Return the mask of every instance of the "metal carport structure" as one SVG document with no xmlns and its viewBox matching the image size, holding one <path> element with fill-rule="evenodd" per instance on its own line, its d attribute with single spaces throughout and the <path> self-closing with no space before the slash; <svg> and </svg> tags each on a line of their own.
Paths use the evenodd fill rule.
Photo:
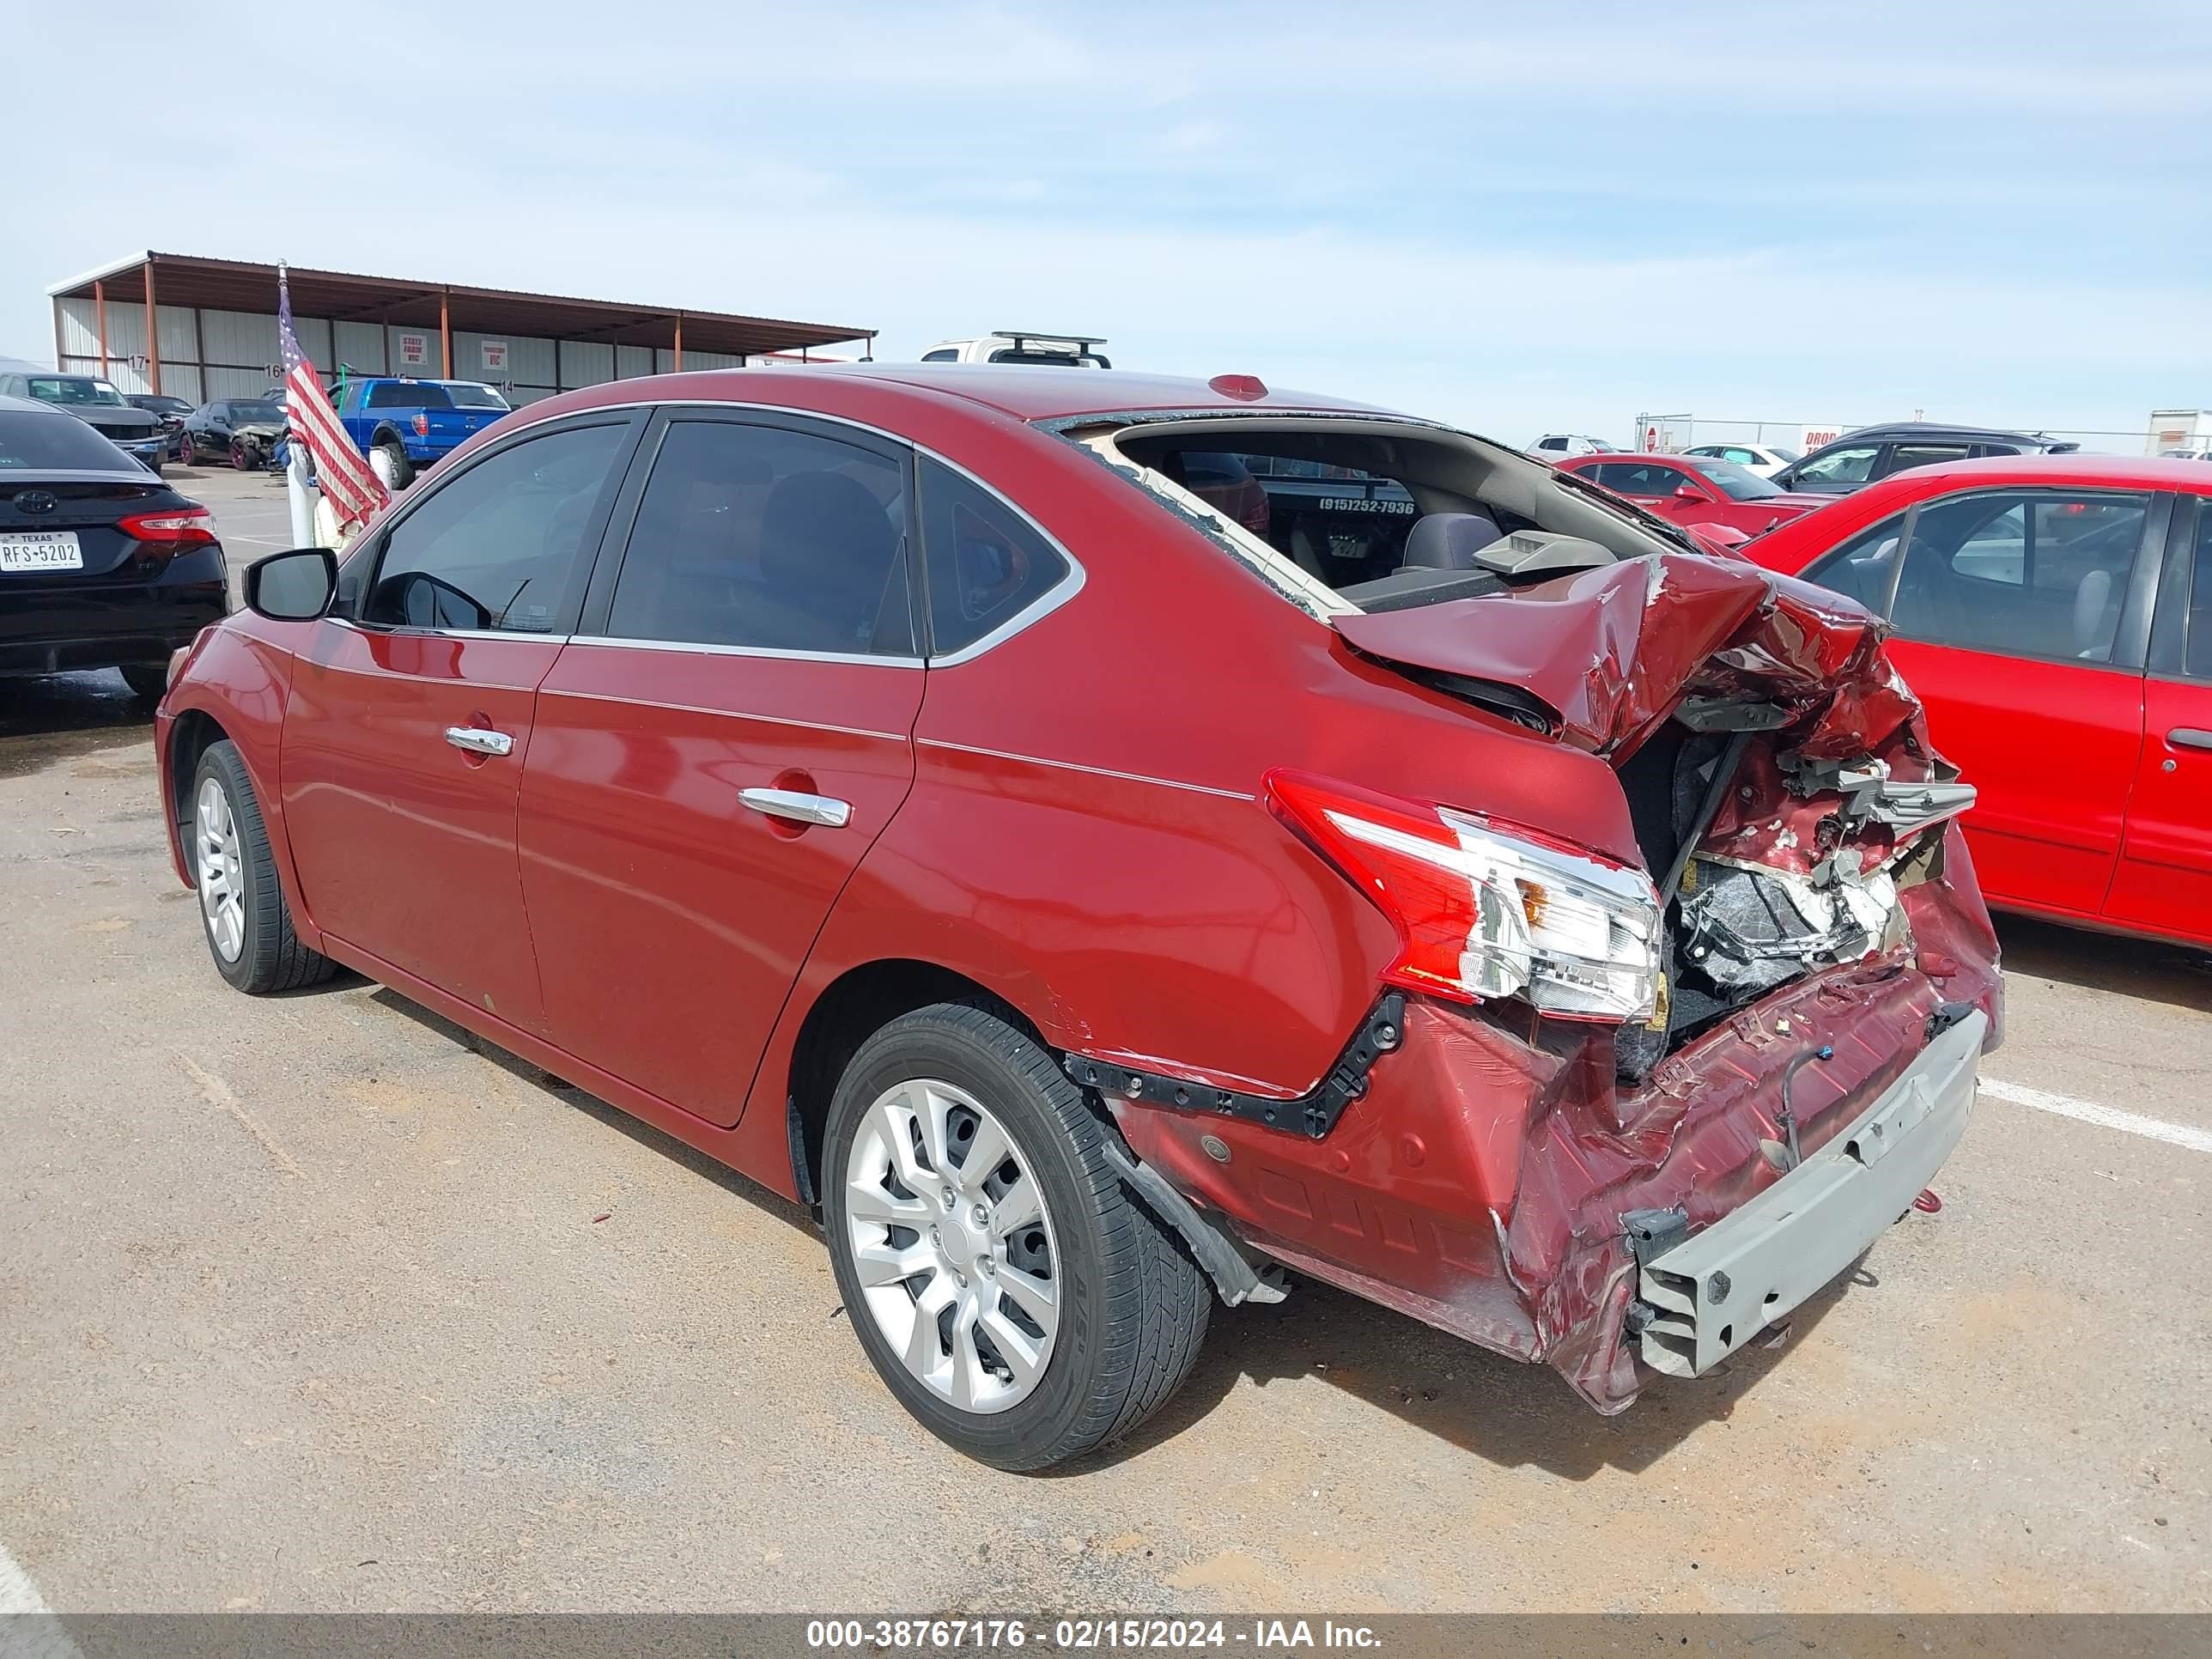
<svg viewBox="0 0 2212 1659">
<path fill-rule="evenodd" d="M 303 348 L 326 376 L 343 365 L 355 373 L 476 380 L 501 386 L 517 404 L 565 389 L 675 369 L 738 366 L 758 354 L 799 352 L 854 342 L 868 355 L 875 330 L 757 317 L 718 311 L 574 298 L 440 282 L 402 279 L 289 266 L 292 307 Z M 269 385 L 277 360 L 276 265 L 147 251 L 51 286 L 58 369 L 106 375 L 128 392 L 167 392 L 198 401 L 255 394 Z"/>
</svg>

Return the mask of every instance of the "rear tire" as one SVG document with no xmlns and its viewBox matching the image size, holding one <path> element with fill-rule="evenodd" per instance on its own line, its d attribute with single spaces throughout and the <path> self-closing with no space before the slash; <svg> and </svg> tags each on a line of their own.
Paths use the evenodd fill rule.
<svg viewBox="0 0 2212 1659">
<path fill-rule="evenodd" d="M 825 1215 L 835 1273 L 852 1326 L 880 1376 L 914 1417 L 956 1450 L 1006 1471 L 1038 1470 L 1124 1437 L 1164 1403 L 1188 1376 L 1202 1342 L 1212 1303 L 1211 1286 L 1174 1237 L 1127 1194 L 1103 1150 L 1113 1131 L 1037 1042 L 986 1006 L 940 1003 L 894 1019 L 861 1045 L 838 1084 L 826 1125 L 823 1162 Z M 1034 1223 L 1013 1217 L 1034 1205 Z"/>
<path fill-rule="evenodd" d="M 187 855 L 198 895 L 204 933 L 217 970 L 234 988 L 251 994 L 264 994 L 316 984 L 332 977 L 337 964 L 301 944 L 295 933 L 263 819 L 246 769 L 234 744 L 226 738 L 210 745 L 201 758 L 193 778 Z"/>
<path fill-rule="evenodd" d="M 140 665 L 126 665 L 119 667 L 118 671 L 135 696 L 151 702 L 158 702 L 167 690 L 167 668 Z"/>
</svg>

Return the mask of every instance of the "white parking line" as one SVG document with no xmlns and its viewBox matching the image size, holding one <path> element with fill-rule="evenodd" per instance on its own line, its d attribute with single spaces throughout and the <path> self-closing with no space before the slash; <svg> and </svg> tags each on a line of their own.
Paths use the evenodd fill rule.
<svg viewBox="0 0 2212 1659">
<path fill-rule="evenodd" d="M 2212 1154 L 2212 1132 L 2181 1125 L 2056 1093 L 1985 1077 L 1978 1080 L 1980 1091 L 2008 1103 L 2148 1138 L 2200 1152 Z"/>
<path fill-rule="evenodd" d="M 36 1583 L 0 1544 L 0 1659 L 82 1659 L 82 1652 L 59 1620 L 49 1617 L 17 1619 L 13 1615 L 51 1615 L 52 1611 L 40 1595 Z"/>
</svg>

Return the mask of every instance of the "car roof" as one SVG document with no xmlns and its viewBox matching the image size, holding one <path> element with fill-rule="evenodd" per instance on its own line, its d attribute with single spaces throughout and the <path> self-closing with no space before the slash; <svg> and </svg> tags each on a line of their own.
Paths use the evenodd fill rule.
<svg viewBox="0 0 2212 1659">
<path fill-rule="evenodd" d="M 2043 435 L 2014 429 L 1921 422 L 1899 422 L 1877 424 L 1847 432 L 1832 441 L 1832 445 L 1858 441 L 1923 439 L 1997 439 L 2035 442 L 2058 441 Z"/>
<path fill-rule="evenodd" d="M 58 416 L 66 418 L 76 418 L 54 404 L 43 401 L 17 397 L 10 394 L 0 394 L 0 411 L 17 413 L 32 412 L 42 415 Z"/>
<path fill-rule="evenodd" d="M 1865 499 L 1924 495 L 1961 485 L 2094 486 L 2212 493 L 2212 462 L 2167 457 L 2142 457 L 2071 453 L 1996 457 L 1942 463 L 1896 472 L 1858 492 Z"/>
<path fill-rule="evenodd" d="M 1395 412 L 1347 399 L 1270 387 L 1261 398 L 1234 398 L 1215 390 L 1206 380 L 1128 371 L 1036 365 L 933 364 L 827 364 L 787 370 L 751 369 L 725 371 L 739 388 L 766 374 L 861 380 L 945 393 L 969 400 L 1026 421 L 1055 421 L 1085 416 L 1167 409 L 1234 411 L 1267 409 L 1377 413 Z"/>
</svg>

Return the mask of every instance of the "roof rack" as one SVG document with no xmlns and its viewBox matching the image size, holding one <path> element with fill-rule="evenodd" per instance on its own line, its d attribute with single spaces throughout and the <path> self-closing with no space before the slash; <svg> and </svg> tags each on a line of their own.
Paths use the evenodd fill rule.
<svg viewBox="0 0 2212 1659">
<path fill-rule="evenodd" d="M 992 331 L 994 335 L 1011 340 L 1017 349 L 1072 347 L 1079 353 L 1085 349 L 1107 343 L 1106 337 L 1091 337 L 1051 331 L 1001 328 Z"/>
</svg>

